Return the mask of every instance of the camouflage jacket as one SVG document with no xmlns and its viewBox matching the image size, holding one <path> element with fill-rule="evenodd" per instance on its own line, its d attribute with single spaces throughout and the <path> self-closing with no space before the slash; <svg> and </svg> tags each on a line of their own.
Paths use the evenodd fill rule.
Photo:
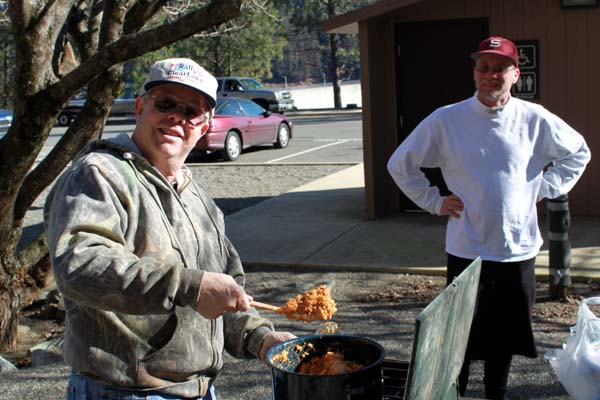
<svg viewBox="0 0 600 400">
<path fill-rule="evenodd" d="M 272 324 L 253 309 L 247 312 L 228 313 L 215 320 L 206 319 L 195 311 L 204 270 L 232 275 L 243 286 L 244 274 L 238 254 L 225 235 L 223 214 L 201 186 L 192 180 L 190 171 L 184 167 L 184 182 L 176 192 L 162 175 L 143 158 L 129 137 L 123 135 L 112 141 L 100 140 L 91 143 L 56 182 L 45 204 L 44 219 L 52 265 L 57 285 L 64 296 L 66 313 L 64 355 L 66 362 L 80 373 L 109 384 L 140 389 L 151 389 L 183 397 L 204 396 L 210 380 L 221 370 L 223 348 L 237 358 L 256 357 L 265 334 L 274 329 Z"/>
</svg>

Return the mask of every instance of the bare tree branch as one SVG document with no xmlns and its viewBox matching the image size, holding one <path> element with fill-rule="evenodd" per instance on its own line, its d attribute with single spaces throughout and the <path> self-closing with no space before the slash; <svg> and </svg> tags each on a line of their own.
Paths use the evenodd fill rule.
<svg viewBox="0 0 600 400">
<path fill-rule="evenodd" d="M 280 23 L 284 19 L 278 17 L 274 15 L 269 12 L 266 6 L 267 5 L 269 1 L 267 0 L 250 0 L 249 4 L 253 6 L 261 11 L 266 15 L 272 19 Z"/>
<path fill-rule="evenodd" d="M 10 9 L 11 17 L 11 21 L 14 32 L 18 33 L 23 31 L 25 26 L 29 24 L 31 16 L 31 8 L 32 6 L 30 2 L 21 1 L 17 0 L 8 0 L 8 8 Z"/>
<path fill-rule="evenodd" d="M 138 31 L 159 12 L 168 0 L 154 0 L 152 1 L 138 1 L 132 6 L 126 17 L 124 28 L 124 34 L 130 34 Z"/>
<path fill-rule="evenodd" d="M 139 33 L 124 36 L 92 55 L 79 66 L 70 72 L 62 79 L 29 99 L 29 104 L 35 104 L 37 109 L 46 111 L 45 116 L 54 121 L 76 90 L 117 64 L 192 35 L 196 31 L 219 25 L 228 20 L 240 16 L 240 7 L 244 0 L 220 0 L 212 3 L 208 6 L 180 18 L 177 24 L 167 24 Z M 26 178 L 22 187 L 28 188 L 20 191 L 16 200 L 14 220 L 17 221 L 23 218 L 28 208 L 42 191 L 51 181 L 43 171 L 48 168 L 64 167 L 69 159 L 92 137 L 100 130 L 102 126 L 94 126 L 79 140 L 73 140 L 69 131 L 51 152 Z M 30 168 L 41 148 L 39 144 L 32 152 L 18 156 L 13 162 Z M 93 110 L 91 106 L 87 117 L 83 114 L 81 118 L 100 117 L 103 125 L 105 119 L 104 112 L 109 113 L 106 105 L 111 103 L 96 103 L 99 109 Z M 47 138 L 51 126 L 47 126 L 45 134 Z M 73 126 L 73 132 L 82 132 Z M 39 126 L 31 129 L 43 130 Z"/>
<path fill-rule="evenodd" d="M 194 2 L 190 0 L 173 0 L 175 1 L 170 1 L 165 5 L 164 9 L 167 14 L 172 17 L 177 17 L 189 11 Z"/>
<path fill-rule="evenodd" d="M 83 62 L 81 66 L 70 73 L 62 80 L 49 88 L 56 97 L 51 100 L 57 101 L 64 106 L 74 92 L 73 88 L 79 88 L 86 82 L 113 65 L 158 49 L 174 42 L 191 36 L 196 32 L 208 29 L 213 26 L 217 26 L 230 19 L 238 17 L 240 13 L 240 5 L 246 0 L 218 0 L 213 2 L 208 6 L 180 18 L 177 24 L 168 23 L 143 32 L 126 35 L 110 45 L 101 49 L 95 54 Z"/>
<path fill-rule="evenodd" d="M 63 169 L 71 157 L 65 159 L 65 154 L 74 154 L 78 151 L 91 139 L 99 136 L 109 113 L 110 106 L 121 89 L 122 83 L 122 64 L 117 64 L 101 74 L 90 83 L 85 104 L 82 110 L 79 123 L 69 128 L 67 132 L 44 160 L 32 171 L 28 174 L 19 193 L 15 209 L 15 220 L 20 221 L 25 215 L 29 207 L 45 187 L 49 185 L 54 178 L 45 171 Z M 104 9 L 101 28 L 98 34 L 100 38 L 91 40 L 100 45 L 107 45 L 117 40 L 121 34 L 127 11 L 128 2 L 115 0 L 106 0 Z M 77 131 L 77 138 L 73 137 Z"/>
<path fill-rule="evenodd" d="M 231 21 L 229 21 L 220 25 L 218 29 L 211 31 L 205 31 L 193 34 L 194 37 L 208 37 L 212 38 L 222 36 L 226 33 L 231 32 L 238 31 L 248 26 L 244 23 L 239 25 Z"/>
</svg>

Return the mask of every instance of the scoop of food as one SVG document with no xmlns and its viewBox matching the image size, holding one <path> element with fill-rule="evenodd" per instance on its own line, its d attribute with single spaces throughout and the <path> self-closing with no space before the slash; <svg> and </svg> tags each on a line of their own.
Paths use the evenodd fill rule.
<svg viewBox="0 0 600 400">
<path fill-rule="evenodd" d="M 321 285 L 316 288 L 309 290 L 302 295 L 298 295 L 290 299 L 281 307 L 272 306 L 254 301 L 250 303 L 255 307 L 275 311 L 285 315 L 289 319 L 305 321 L 328 320 L 332 319 L 333 314 L 337 311 L 335 302 L 331 297 L 330 289 L 325 285 Z"/>
<path fill-rule="evenodd" d="M 285 315 L 289 319 L 294 319 L 304 321 L 329 320 L 332 319 L 333 314 L 337 311 L 335 302 L 331 297 L 330 289 L 325 285 L 321 285 L 316 288 L 309 290 L 302 295 L 298 295 L 288 300 L 284 306 L 278 308 L 278 312 Z"/>
</svg>

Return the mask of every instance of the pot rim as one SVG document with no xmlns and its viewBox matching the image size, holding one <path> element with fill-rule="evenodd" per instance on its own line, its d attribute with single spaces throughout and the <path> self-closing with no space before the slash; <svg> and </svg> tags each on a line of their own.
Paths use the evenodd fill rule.
<svg viewBox="0 0 600 400">
<path fill-rule="evenodd" d="M 347 334 L 311 334 L 302 336 L 279 343 L 268 350 L 266 356 L 266 364 L 273 369 L 284 372 L 288 374 L 326 378 L 327 377 L 352 374 L 360 372 L 375 365 L 380 364 L 383 362 L 385 355 L 385 350 L 382 345 L 370 338 L 363 336 Z M 305 374 L 298 372 L 284 370 L 272 364 L 271 359 L 285 347 L 301 341 L 308 342 L 316 339 L 329 338 L 331 337 L 343 339 L 345 338 L 356 339 L 370 344 L 377 348 L 381 352 L 378 360 L 357 370 L 340 374 L 324 375 L 317 375 Z"/>
</svg>

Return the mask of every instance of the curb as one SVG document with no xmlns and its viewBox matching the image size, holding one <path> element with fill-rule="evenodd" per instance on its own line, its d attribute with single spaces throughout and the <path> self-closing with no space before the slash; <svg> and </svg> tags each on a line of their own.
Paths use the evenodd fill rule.
<svg viewBox="0 0 600 400">
<path fill-rule="evenodd" d="M 286 117 L 293 118 L 311 117 L 326 116 L 349 116 L 362 115 L 362 109 L 360 108 L 352 109 L 308 109 L 292 111 L 287 111 L 285 114 Z"/>
</svg>

